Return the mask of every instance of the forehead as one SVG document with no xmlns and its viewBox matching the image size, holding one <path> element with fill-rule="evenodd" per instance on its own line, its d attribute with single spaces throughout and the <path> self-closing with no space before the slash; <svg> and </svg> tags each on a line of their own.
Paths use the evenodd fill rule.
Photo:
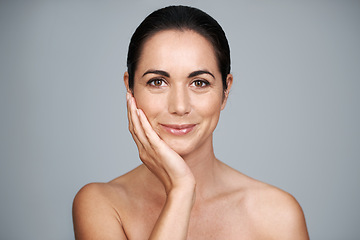
<svg viewBox="0 0 360 240">
<path fill-rule="evenodd" d="M 150 69 L 160 69 L 170 71 L 183 71 L 187 72 L 192 71 L 195 69 L 207 69 L 214 72 L 214 73 L 219 72 L 213 46 L 208 40 L 201 35 L 193 31 L 189 30 L 179 31 L 181 30 L 165 30 L 157 33 L 149 38 L 144 45 L 140 57 L 137 70 L 141 72 Z"/>
</svg>

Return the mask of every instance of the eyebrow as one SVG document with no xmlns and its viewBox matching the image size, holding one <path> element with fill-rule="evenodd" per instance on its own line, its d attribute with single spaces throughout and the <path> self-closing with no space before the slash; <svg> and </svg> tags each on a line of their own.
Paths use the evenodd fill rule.
<svg viewBox="0 0 360 240">
<path fill-rule="evenodd" d="M 156 74 L 161 75 L 166 77 L 170 77 L 170 74 L 165 71 L 159 70 L 150 70 L 146 71 L 143 75 L 144 76 L 147 74 Z"/>
<path fill-rule="evenodd" d="M 206 74 L 211 75 L 215 80 L 215 76 L 210 72 L 206 70 L 197 70 L 199 71 L 195 71 L 189 74 L 188 78 L 191 78 L 199 75 Z"/>
<path fill-rule="evenodd" d="M 170 77 L 170 74 L 168 72 L 161 70 L 148 70 L 142 75 L 144 76 L 148 74 L 156 74 L 161 75 L 165 77 Z M 191 78 L 199 75 L 206 74 L 211 75 L 215 80 L 215 76 L 210 72 L 206 70 L 198 70 L 193 72 L 188 75 L 188 78 Z"/>
</svg>

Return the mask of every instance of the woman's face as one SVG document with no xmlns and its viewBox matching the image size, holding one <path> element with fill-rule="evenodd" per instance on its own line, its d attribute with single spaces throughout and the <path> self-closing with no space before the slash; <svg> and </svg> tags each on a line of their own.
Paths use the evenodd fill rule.
<svg viewBox="0 0 360 240">
<path fill-rule="evenodd" d="M 228 93 L 224 95 L 221 76 L 212 45 L 209 41 L 197 33 L 192 31 L 167 30 L 157 33 L 145 42 L 134 77 L 134 95 L 138 108 L 143 110 L 153 128 L 158 134 L 170 147 L 183 156 L 200 149 L 212 147 L 212 134 L 219 120 L 220 111 L 225 107 Z M 228 92 L 232 82 L 232 76 L 228 75 Z"/>
</svg>

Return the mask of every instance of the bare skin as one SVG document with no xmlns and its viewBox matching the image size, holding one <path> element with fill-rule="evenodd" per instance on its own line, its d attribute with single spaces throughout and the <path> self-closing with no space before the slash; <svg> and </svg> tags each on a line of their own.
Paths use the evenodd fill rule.
<svg viewBox="0 0 360 240">
<path fill-rule="evenodd" d="M 303 213 L 297 201 L 289 194 L 279 189 L 253 179 L 233 169 L 216 159 L 213 148 L 212 134 L 217 124 L 221 110 L 225 107 L 232 81 L 232 74 L 227 75 L 228 90 L 223 92 L 221 79 L 212 45 L 200 35 L 191 31 L 169 31 L 158 32 L 146 42 L 136 72 L 133 92 L 128 88 L 128 73 L 123 76 L 128 91 L 127 98 L 129 129 L 139 150 L 139 156 L 143 164 L 132 171 L 107 183 L 92 183 L 81 189 L 75 198 L 73 208 L 74 228 L 76 239 L 214 239 L 287 239 L 302 240 L 309 239 Z"/>
</svg>

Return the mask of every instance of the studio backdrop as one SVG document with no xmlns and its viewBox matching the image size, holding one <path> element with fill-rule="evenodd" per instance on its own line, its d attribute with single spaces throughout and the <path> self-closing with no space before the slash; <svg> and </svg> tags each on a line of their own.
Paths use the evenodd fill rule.
<svg viewBox="0 0 360 240">
<path fill-rule="evenodd" d="M 136 147 L 128 131 L 123 74 L 126 70 L 126 57 L 129 40 L 136 27 L 153 10 L 172 4 L 180 4 L 198 7 L 217 19 L 224 29 L 230 43 L 234 81 L 228 103 L 222 114 L 214 136 L 216 157 L 245 174 L 278 187 L 292 194 L 303 207 L 311 240 L 360 240 L 360 187 L 360 43 L 360 1 L 309 1 L 267 1 L 263 0 L 217 1 L 213 0 L 177 1 L 64 0 L 39 0 L 21 1 L 1 0 L 0 5 L 0 239 L 8 240 L 73 239 L 71 209 L 74 196 L 81 187 L 90 182 L 107 182 L 125 173 L 140 164 Z"/>
</svg>

